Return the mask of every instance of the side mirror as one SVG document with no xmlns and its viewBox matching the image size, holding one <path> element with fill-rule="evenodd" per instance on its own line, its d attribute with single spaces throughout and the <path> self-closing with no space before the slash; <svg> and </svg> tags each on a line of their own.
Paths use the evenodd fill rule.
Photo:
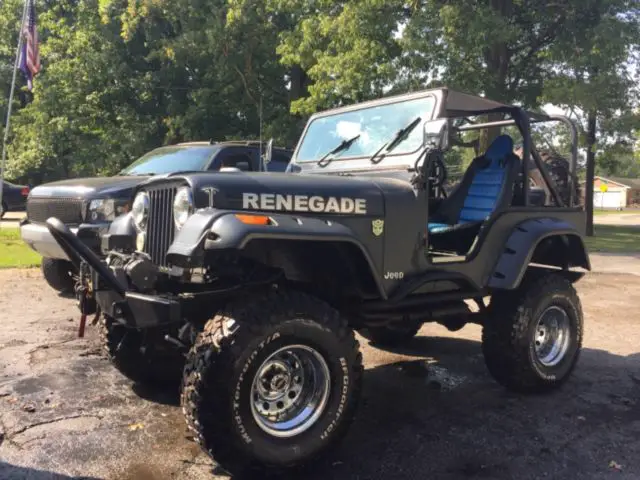
<svg viewBox="0 0 640 480">
<path fill-rule="evenodd" d="M 265 167 L 265 171 L 266 170 L 266 166 L 270 163 L 272 159 L 273 149 L 273 138 L 272 138 L 268 141 L 265 152 L 263 156 L 263 163 Z"/>
<path fill-rule="evenodd" d="M 449 119 L 439 119 L 425 122 L 423 133 L 423 146 L 429 146 L 433 148 L 437 148 L 445 152 L 449 145 Z"/>
</svg>

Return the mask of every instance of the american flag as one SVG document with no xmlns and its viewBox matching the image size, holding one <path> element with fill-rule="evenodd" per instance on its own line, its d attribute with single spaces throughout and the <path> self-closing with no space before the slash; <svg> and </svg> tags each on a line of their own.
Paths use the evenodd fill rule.
<svg viewBox="0 0 640 480">
<path fill-rule="evenodd" d="M 24 36 L 20 62 L 20 67 L 26 78 L 29 90 L 32 90 L 33 85 L 32 82 L 33 78 L 41 69 L 36 21 L 35 0 L 25 0 L 28 2 L 27 11 L 27 18 L 22 32 Z"/>
</svg>

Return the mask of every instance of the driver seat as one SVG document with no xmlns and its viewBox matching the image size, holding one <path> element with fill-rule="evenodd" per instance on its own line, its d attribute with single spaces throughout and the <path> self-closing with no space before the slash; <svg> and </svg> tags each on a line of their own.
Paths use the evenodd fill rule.
<svg viewBox="0 0 640 480">
<path fill-rule="evenodd" d="M 459 185 L 441 204 L 428 223 L 429 244 L 438 250 L 453 251 L 466 254 L 484 222 L 494 214 L 507 208 L 511 203 L 520 165 L 520 158 L 513 152 L 514 142 L 510 135 L 500 135 L 492 143 L 484 154 L 474 159 L 466 171 Z"/>
</svg>

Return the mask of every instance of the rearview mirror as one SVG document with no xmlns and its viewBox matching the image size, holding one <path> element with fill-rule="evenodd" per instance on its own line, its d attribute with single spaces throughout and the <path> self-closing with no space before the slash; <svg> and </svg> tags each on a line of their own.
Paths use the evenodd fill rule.
<svg viewBox="0 0 640 480">
<path fill-rule="evenodd" d="M 437 148 L 443 151 L 446 150 L 449 144 L 448 140 L 449 126 L 449 119 L 439 119 L 425 122 L 423 133 L 423 145 L 433 148 Z"/>
</svg>

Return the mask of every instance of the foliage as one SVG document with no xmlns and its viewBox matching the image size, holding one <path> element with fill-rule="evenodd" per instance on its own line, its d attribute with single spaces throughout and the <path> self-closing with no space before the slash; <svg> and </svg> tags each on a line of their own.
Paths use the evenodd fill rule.
<svg viewBox="0 0 640 480">
<path fill-rule="evenodd" d="M 72 176 L 114 173 L 148 150 L 164 144 L 190 140 L 256 139 L 274 137 L 277 144 L 293 147 L 308 116 L 318 110 L 442 84 L 536 109 L 548 102 L 571 108 L 586 132 L 589 111 L 597 115 L 597 150 L 600 171 L 618 175 L 636 172 L 638 150 L 632 151 L 638 127 L 638 81 L 629 65 L 635 63 L 640 41 L 637 0 L 558 0 L 554 2 L 528 2 L 524 0 L 349 0 L 40 0 L 37 7 L 43 69 L 36 78 L 33 94 L 28 93 L 20 76 L 9 154 L 9 176 L 34 183 Z M 22 0 L 5 0 L 0 7 L 0 113 L 5 114 Z M 471 148 L 452 153 L 451 161 L 462 167 L 474 156 Z M 554 141 L 566 149 L 566 134 L 554 134 Z"/>
</svg>

